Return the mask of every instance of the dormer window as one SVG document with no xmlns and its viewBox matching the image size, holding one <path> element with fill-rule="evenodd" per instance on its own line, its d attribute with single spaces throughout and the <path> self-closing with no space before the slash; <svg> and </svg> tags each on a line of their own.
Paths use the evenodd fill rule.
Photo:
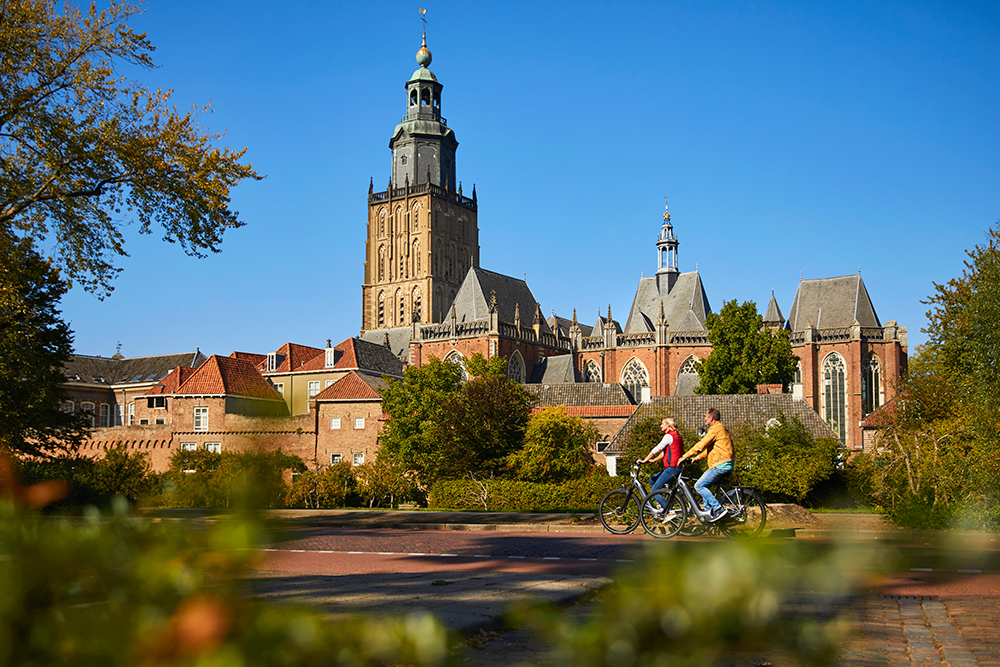
<svg viewBox="0 0 1000 667">
<path fill-rule="evenodd" d="M 325 351 L 325 366 L 328 368 L 334 368 L 336 361 L 336 349 L 327 347 Z"/>
<path fill-rule="evenodd" d="M 266 371 L 271 372 L 275 371 L 277 367 L 277 353 L 270 353 L 267 355 L 266 366 Z"/>
</svg>

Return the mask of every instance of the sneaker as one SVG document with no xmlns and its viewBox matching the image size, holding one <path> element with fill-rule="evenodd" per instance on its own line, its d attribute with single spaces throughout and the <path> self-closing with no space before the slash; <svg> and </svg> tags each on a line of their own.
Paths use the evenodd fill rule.
<svg viewBox="0 0 1000 667">
<path fill-rule="evenodd" d="M 651 510 L 653 516 L 658 519 L 661 518 L 664 512 L 664 507 L 653 507 Z"/>
<path fill-rule="evenodd" d="M 672 511 L 668 513 L 663 514 L 661 510 L 661 515 L 658 515 L 657 518 L 660 522 L 665 523 L 669 523 L 673 521 L 677 518 L 677 511 Z"/>
<path fill-rule="evenodd" d="M 719 508 L 718 510 L 713 511 L 708 520 L 711 524 L 717 522 L 723 518 L 728 516 L 728 512 L 723 508 Z"/>
</svg>

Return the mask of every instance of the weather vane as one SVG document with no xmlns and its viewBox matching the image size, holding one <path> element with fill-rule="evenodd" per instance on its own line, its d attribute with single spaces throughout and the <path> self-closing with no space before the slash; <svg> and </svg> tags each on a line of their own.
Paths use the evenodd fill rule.
<svg viewBox="0 0 1000 667">
<path fill-rule="evenodd" d="M 664 196 L 665 202 L 665 210 L 663 216 L 663 220 L 666 221 L 670 221 L 671 217 L 671 216 L 668 210 L 668 198 Z"/>
<path fill-rule="evenodd" d="M 421 15 L 421 19 L 423 23 L 423 35 L 424 43 L 426 40 L 426 8 L 418 8 L 418 10 Z"/>
</svg>

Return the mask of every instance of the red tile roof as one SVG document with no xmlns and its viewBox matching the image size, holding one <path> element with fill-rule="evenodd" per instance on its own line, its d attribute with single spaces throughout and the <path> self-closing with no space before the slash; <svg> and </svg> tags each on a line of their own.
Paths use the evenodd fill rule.
<svg viewBox="0 0 1000 667">
<path fill-rule="evenodd" d="M 212 355 L 197 371 L 180 386 L 176 393 L 183 395 L 228 395 L 271 400 L 283 400 L 270 383 L 264 379 L 254 365 L 248 361 L 236 358 Z"/>
<path fill-rule="evenodd" d="M 174 393 L 182 384 L 196 372 L 196 369 L 183 366 L 178 366 L 169 372 L 160 382 L 149 389 L 144 395 L 154 395 Z"/>
<path fill-rule="evenodd" d="M 267 356 L 266 354 L 247 352 L 234 351 L 229 355 L 231 358 L 242 359 L 257 365 L 266 360 Z"/>
<path fill-rule="evenodd" d="M 381 400 L 381 396 L 378 390 L 386 385 L 381 379 L 362 375 L 353 370 L 315 396 L 315 400 L 319 401 L 328 400 Z"/>
<path fill-rule="evenodd" d="M 583 418 L 612 417 L 630 417 L 638 406 L 632 405 L 608 405 L 606 406 L 561 406 L 567 415 L 576 416 Z M 536 413 L 553 406 L 534 407 L 531 413 Z"/>
<path fill-rule="evenodd" d="M 286 373 L 301 370 L 304 365 L 318 355 L 322 356 L 325 353 L 323 349 L 288 342 L 281 347 L 274 353 L 279 356 L 280 361 L 277 367 L 274 371 L 266 371 L 266 355 L 258 367 L 262 372 L 269 373 Z"/>
<path fill-rule="evenodd" d="M 862 421 L 861 426 L 864 429 L 879 429 L 884 428 L 890 425 L 895 417 L 897 400 L 901 396 L 897 396 L 870 414 Z"/>
</svg>

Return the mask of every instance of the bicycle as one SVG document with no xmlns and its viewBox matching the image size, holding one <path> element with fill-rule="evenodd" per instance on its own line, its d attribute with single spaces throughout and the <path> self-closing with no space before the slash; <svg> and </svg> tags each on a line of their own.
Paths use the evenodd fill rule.
<svg viewBox="0 0 1000 667">
<path fill-rule="evenodd" d="M 750 538 L 759 535 L 765 527 L 767 514 L 766 505 L 755 487 L 735 486 L 728 489 L 718 489 L 715 495 L 729 515 L 714 523 L 710 521 L 711 511 L 701 507 L 695 498 L 692 486 L 687 483 L 694 480 L 681 473 L 675 480 L 672 485 L 646 494 L 641 501 L 640 522 L 646 532 L 655 538 L 668 538 L 678 534 L 685 536 L 708 534 L 716 530 L 725 535 L 736 538 Z M 661 513 L 657 507 L 656 496 L 666 497 L 666 511 Z M 675 525 L 677 518 L 682 516 L 681 526 Z M 683 515 L 675 508 L 679 503 L 683 511 Z M 665 522 L 664 517 L 670 518 L 671 522 Z"/>
<path fill-rule="evenodd" d="M 598 514 L 603 525 L 608 531 L 614 534 L 628 534 L 635 530 L 640 521 L 639 501 L 647 495 L 647 485 L 639 479 L 640 464 L 636 463 L 631 466 L 631 480 L 623 484 L 620 488 L 614 489 L 605 494 L 599 503 Z"/>
</svg>

